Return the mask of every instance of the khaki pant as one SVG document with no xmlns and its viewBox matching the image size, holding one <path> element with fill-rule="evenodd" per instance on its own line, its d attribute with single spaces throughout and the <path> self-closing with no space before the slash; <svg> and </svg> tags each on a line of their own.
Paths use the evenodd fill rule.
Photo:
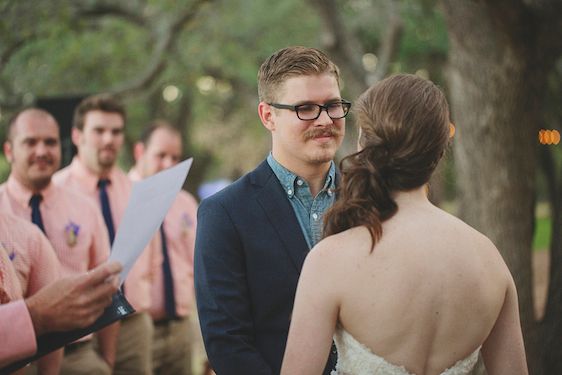
<svg viewBox="0 0 562 375">
<path fill-rule="evenodd" d="M 152 375 L 152 354 L 151 343 L 154 330 L 151 317 L 145 312 L 140 312 L 122 319 L 118 337 L 116 359 L 113 375 Z"/>
<path fill-rule="evenodd" d="M 164 322 L 156 322 L 154 326 L 153 352 L 153 369 L 155 375 L 192 375 L 192 338 L 191 325 L 188 318 L 177 320 L 172 320 Z"/>
<path fill-rule="evenodd" d="M 92 341 L 88 340 L 89 341 L 71 344 L 65 351 L 60 373 L 62 375 L 82 375 L 80 374 L 88 375 L 92 374 L 101 375 L 111 375 L 111 370 L 107 364 L 98 354 L 95 350 Z"/>
</svg>

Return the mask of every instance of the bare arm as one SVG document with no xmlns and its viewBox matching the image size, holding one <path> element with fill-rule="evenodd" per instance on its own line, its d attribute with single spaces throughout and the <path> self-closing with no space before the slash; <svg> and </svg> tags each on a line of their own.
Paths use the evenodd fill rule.
<svg viewBox="0 0 562 375">
<path fill-rule="evenodd" d="M 330 273 L 326 267 L 325 255 L 318 251 L 312 251 L 305 261 L 297 289 L 288 339 L 281 372 L 282 375 L 321 374 L 326 365 L 331 346 L 339 311 L 339 303 L 332 284 L 330 282 Z"/>
<path fill-rule="evenodd" d="M 517 292 L 513 281 L 511 278 L 503 306 L 492 330 L 482 347 L 482 355 L 488 375 L 495 375 L 508 374 L 517 375 L 527 375 L 528 373 L 523 339 L 520 322 Z"/>
</svg>

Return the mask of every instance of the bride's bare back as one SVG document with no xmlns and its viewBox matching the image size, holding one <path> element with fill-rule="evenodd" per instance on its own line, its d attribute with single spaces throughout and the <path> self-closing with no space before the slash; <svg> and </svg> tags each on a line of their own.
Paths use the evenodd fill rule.
<svg viewBox="0 0 562 375">
<path fill-rule="evenodd" d="M 487 238 L 459 220 L 431 204 L 422 189 L 397 195 L 398 211 L 391 219 L 383 223 L 383 236 L 371 252 L 371 237 L 366 227 L 356 227 L 329 237 L 319 243 L 308 256 L 299 283 L 294 315 L 289 340 L 301 341 L 301 347 L 295 355 L 307 356 L 300 361 L 311 361 L 310 355 L 326 349 L 326 338 L 330 339 L 337 324 L 377 355 L 418 375 L 439 373 L 468 356 L 481 346 L 489 375 L 501 373 L 519 374 L 526 373 L 524 352 L 517 310 L 517 299 L 511 276 L 497 249 Z M 325 344 L 318 348 L 320 341 Z"/>
<path fill-rule="evenodd" d="M 329 238 L 319 250 L 318 256 L 328 256 L 335 267 L 329 267 L 339 285 L 334 285 L 340 301 L 339 322 L 348 332 L 378 355 L 393 363 L 404 365 L 408 370 L 417 374 L 438 374 L 458 360 L 465 358 L 482 344 L 491 331 L 500 312 L 511 282 L 511 277 L 498 251 L 488 239 L 459 220 L 432 205 L 417 192 L 400 193 L 396 200 L 400 209 L 394 217 L 383 224 L 383 237 L 371 253 L 371 236 L 365 227 L 354 228 Z"/>
</svg>

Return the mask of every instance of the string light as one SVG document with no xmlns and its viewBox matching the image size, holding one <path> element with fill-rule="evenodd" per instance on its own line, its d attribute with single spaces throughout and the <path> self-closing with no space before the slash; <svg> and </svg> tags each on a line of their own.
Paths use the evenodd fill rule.
<svg viewBox="0 0 562 375">
<path fill-rule="evenodd" d="M 538 134 L 538 139 L 540 144 L 545 145 L 557 145 L 559 144 L 561 139 L 560 132 L 557 130 L 549 130 L 541 129 Z"/>
</svg>

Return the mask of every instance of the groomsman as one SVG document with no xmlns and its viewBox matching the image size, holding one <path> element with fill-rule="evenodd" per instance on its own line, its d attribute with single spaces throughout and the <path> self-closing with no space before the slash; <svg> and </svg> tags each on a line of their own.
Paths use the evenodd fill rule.
<svg viewBox="0 0 562 375">
<path fill-rule="evenodd" d="M 9 124 L 8 139 L 4 144 L 4 152 L 12 168 L 7 182 L 0 186 L 0 209 L 4 212 L 10 212 L 33 223 L 46 235 L 53 247 L 60 262 L 61 276 L 69 276 L 87 272 L 107 260 L 109 253 L 109 242 L 103 220 L 95 204 L 86 197 L 63 187 L 54 185 L 51 180 L 54 173 L 60 166 L 61 153 L 58 123 L 50 114 L 42 110 L 31 108 L 18 113 Z M 97 334 L 101 356 L 97 354 L 92 343 L 93 335 L 89 335 L 65 347 L 61 373 L 76 374 L 110 374 L 114 360 L 118 325 L 111 325 Z M 36 278 L 54 265 L 42 264 L 37 273 L 31 274 L 29 278 Z M 17 271 L 22 272 L 22 268 L 16 260 Z M 26 249 L 22 252 L 28 252 L 33 249 Z"/>
<path fill-rule="evenodd" d="M 124 130 L 126 119 L 125 108 L 114 98 L 107 95 L 96 95 L 84 99 L 75 110 L 72 131 L 72 140 L 78 151 L 70 165 L 54 174 L 54 182 L 59 185 L 71 187 L 92 198 L 101 210 L 111 244 L 123 215 L 131 192 L 132 184 L 128 177 L 117 165 L 117 157 L 124 141 Z M 152 374 L 151 355 L 151 341 L 153 333 L 153 324 L 148 312 L 151 305 L 150 289 L 154 271 L 161 266 L 162 258 L 156 244 L 148 246 L 136 262 L 124 283 L 124 294 L 137 312 L 122 320 L 118 338 L 116 359 L 113 374 L 118 375 L 124 374 L 139 375 Z"/>
<path fill-rule="evenodd" d="M 193 195 L 181 190 L 166 217 L 160 231 L 161 250 L 164 261 L 152 287 L 152 303 L 150 311 L 155 327 L 153 345 L 153 369 L 155 374 L 183 375 L 192 374 L 192 345 L 193 335 L 189 319 L 194 306 L 193 269 L 193 256 L 195 236 L 197 203 Z M 167 123 L 159 121 L 148 127 L 143 133 L 139 142 L 135 144 L 134 155 L 136 163 L 129 173 L 129 177 L 134 181 L 140 180 L 177 164 L 182 157 L 182 140 L 179 131 Z"/>
</svg>

